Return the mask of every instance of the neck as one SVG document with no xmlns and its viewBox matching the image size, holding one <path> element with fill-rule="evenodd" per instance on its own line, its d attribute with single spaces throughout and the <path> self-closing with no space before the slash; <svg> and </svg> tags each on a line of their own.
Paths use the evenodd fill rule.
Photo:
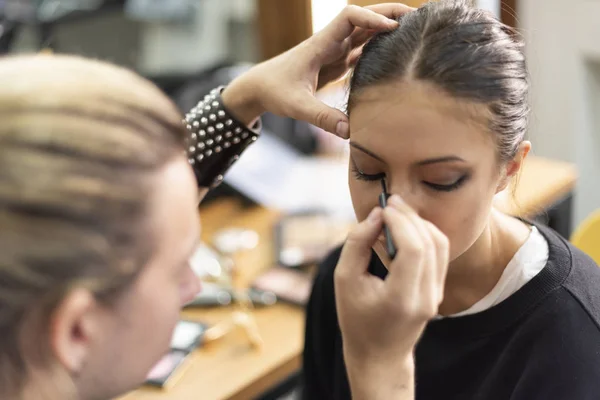
<svg viewBox="0 0 600 400">
<path fill-rule="evenodd" d="M 74 383 L 69 378 L 46 375 L 42 375 L 34 372 L 29 374 L 29 379 L 20 392 L 20 395 L 14 398 L 21 400 L 52 400 L 56 399 L 67 400 L 81 400 L 77 393 Z M 5 397 L 0 394 L 0 398 L 4 399 Z M 7 397 L 5 398 L 9 399 L 12 397 Z"/>
<path fill-rule="evenodd" d="M 464 253 L 450 263 L 447 276 L 444 299 L 440 307 L 440 315 L 451 315 L 465 310 L 469 308 L 489 293 L 498 282 L 505 268 L 516 252 L 528 238 L 529 230 L 525 223 L 494 210 L 491 215 L 482 233 L 471 247 Z"/>
</svg>

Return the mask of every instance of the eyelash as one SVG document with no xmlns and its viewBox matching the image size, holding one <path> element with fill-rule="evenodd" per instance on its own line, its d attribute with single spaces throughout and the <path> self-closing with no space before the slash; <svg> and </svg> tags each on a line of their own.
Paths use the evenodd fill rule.
<svg viewBox="0 0 600 400">
<path fill-rule="evenodd" d="M 423 181 L 422 183 L 434 190 L 441 192 L 450 192 L 455 190 L 462 186 L 468 178 L 468 175 L 464 175 L 453 183 L 449 185 L 442 185 L 436 184 L 429 182 Z M 352 170 L 356 179 L 370 182 L 380 180 L 386 176 L 385 173 L 383 173 L 372 175 L 365 174 L 361 172 L 355 167 L 353 167 Z"/>
</svg>

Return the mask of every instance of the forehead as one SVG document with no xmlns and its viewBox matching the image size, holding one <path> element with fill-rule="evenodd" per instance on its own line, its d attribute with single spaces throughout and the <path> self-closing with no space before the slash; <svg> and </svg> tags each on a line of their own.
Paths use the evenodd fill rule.
<svg viewBox="0 0 600 400">
<path fill-rule="evenodd" d="M 479 156 L 489 157 L 495 150 L 493 137 L 486 127 L 488 112 L 487 106 L 459 99 L 453 98 L 440 89 L 430 84 L 416 82 L 386 84 L 367 88 L 356 97 L 350 115 L 350 137 L 352 141 L 358 143 L 383 156 L 400 156 L 406 159 L 434 157 L 452 154 L 468 159 L 475 159 Z"/>
</svg>

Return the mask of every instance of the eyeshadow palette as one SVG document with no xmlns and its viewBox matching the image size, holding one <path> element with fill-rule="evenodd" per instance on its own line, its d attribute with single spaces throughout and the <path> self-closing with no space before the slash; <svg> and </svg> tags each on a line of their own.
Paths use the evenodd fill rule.
<svg viewBox="0 0 600 400">
<path fill-rule="evenodd" d="M 199 345 L 208 326 L 198 322 L 182 320 L 183 321 L 179 321 L 173 333 L 170 346 L 172 350 L 191 351 Z"/>
<path fill-rule="evenodd" d="M 334 218 L 326 213 L 311 212 L 286 215 L 278 224 L 275 229 L 276 255 L 278 264 L 287 267 L 298 267 L 313 264 L 320 261 L 335 247 L 344 241 L 350 229 L 354 223 L 347 220 Z"/>
<path fill-rule="evenodd" d="M 147 376 L 146 380 L 146 384 L 154 386 L 163 387 L 170 386 L 174 384 L 177 378 L 183 374 L 183 370 L 182 366 L 190 353 L 185 351 L 177 350 L 172 350 L 164 356 L 152 369 Z"/>
</svg>

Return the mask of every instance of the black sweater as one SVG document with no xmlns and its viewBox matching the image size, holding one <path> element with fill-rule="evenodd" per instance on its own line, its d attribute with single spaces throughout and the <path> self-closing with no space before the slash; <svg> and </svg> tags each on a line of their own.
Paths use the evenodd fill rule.
<svg viewBox="0 0 600 400">
<path fill-rule="evenodd" d="M 549 244 L 549 259 L 544 269 L 530 281 L 506 300 L 487 310 L 476 314 L 432 321 L 427 326 L 415 351 L 416 373 L 416 400 L 475 399 L 492 400 L 600 400 L 600 268 L 588 257 L 573 247 L 548 227 L 537 226 Z M 351 399 L 342 352 L 341 337 L 336 314 L 333 275 L 340 253 L 339 248 L 322 264 L 316 278 L 308 307 L 304 357 L 304 399 L 317 400 Z M 386 270 L 374 253 L 370 265 L 370 272 L 384 279 Z"/>
</svg>

